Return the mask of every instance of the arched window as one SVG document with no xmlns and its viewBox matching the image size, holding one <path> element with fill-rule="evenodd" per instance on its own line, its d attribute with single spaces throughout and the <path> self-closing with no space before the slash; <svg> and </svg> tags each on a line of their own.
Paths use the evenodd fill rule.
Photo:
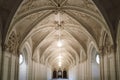
<svg viewBox="0 0 120 80">
<path fill-rule="evenodd" d="M 99 65 L 100 63 L 100 57 L 98 53 L 96 56 L 96 61 Z"/>
<path fill-rule="evenodd" d="M 91 58 L 92 62 L 91 65 L 92 71 L 91 69 L 92 73 L 91 72 L 92 75 L 92 80 L 100 80 L 100 64 L 99 66 L 100 61 L 99 54 L 95 48 L 93 48 L 91 54 Z"/>
<path fill-rule="evenodd" d="M 25 47 L 19 56 L 19 80 L 27 80 L 27 49 L 26 51 Z"/>
<path fill-rule="evenodd" d="M 19 64 L 22 64 L 24 60 L 23 56 L 24 55 L 20 54 L 19 59 Z"/>
</svg>

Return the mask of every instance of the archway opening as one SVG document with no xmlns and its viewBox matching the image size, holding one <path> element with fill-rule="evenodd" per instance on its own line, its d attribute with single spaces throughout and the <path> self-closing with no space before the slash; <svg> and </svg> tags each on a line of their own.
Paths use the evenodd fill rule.
<svg viewBox="0 0 120 80">
<path fill-rule="evenodd" d="M 57 71 L 55 69 L 53 72 L 53 79 L 56 79 L 57 77 Z"/>
<path fill-rule="evenodd" d="M 58 73 L 57 78 L 61 78 L 62 80 L 62 76 L 63 74 L 61 69 L 59 69 L 57 73 L 57 75 Z"/>
<path fill-rule="evenodd" d="M 27 61 L 26 57 L 28 56 L 26 56 L 27 52 L 26 49 L 23 49 L 23 50 L 19 56 L 19 80 L 27 80 L 27 69 L 28 65 L 27 67 Z"/>
<path fill-rule="evenodd" d="M 63 79 L 67 79 L 67 71 L 65 69 L 63 72 Z"/>
</svg>

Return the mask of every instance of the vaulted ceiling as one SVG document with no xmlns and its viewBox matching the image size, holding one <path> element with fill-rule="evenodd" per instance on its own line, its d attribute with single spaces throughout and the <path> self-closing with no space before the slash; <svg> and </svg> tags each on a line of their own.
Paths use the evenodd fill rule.
<svg viewBox="0 0 120 80">
<path fill-rule="evenodd" d="M 115 35 L 117 31 L 116 32 L 117 28 L 118 22 L 120 14 L 120 7 L 119 3 L 120 5 L 120 0 L 93 0 L 94 2 L 97 6 L 103 15 L 109 25 L 110 28 L 113 34 L 114 39 L 116 37 Z M 4 39 L 8 28 L 13 16 L 15 13 L 18 7 L 21 3 L 23 0 L 0 0 L 0 13 L 1 11 L 0 16 L 1 14 L 3 25 L 2 23 L 3 27 L 3 30 L 2 30 L 4 33 L 3 39 Z"/>
<path fill-rule="evenodd" d="M 101 36 L 103 31 L 107 29 L 108 33 L 113 33 L 113 37 L 115 35 L 113 27 L 115 23 L 116 22 L 115 17 L 111 17 L 112 14 L 116 15 L 118 13 L 105 13 L 108 14 L 107 16 L 99 11 L 103 11 L 101 9 L 99 10 L 100 7 L 96 1 L 95 3 L 91 0 L 24 0 L 20 5 L 18 9 L 15 7 L 13 11 L 12 10 L 14 6 L 14 4 L 12 7 L 13 2 L 11 1 L 0 1 L 2 2 L 1 6 L 3 7 L 1 8 L 2 14 L 3 24 L 5 27 L 3 32 L 7 31 L 7 35 L 9 35 L 13 29 L 14 30 L 17 31 L 15 32 L 21 35 L 21 42 L 20 40 L 21 45 L 25 43 L 28 39 L 32 39 L 32 48 L 33 60 L 43 63 L 48 64 L 56 68 L 60 67 L 58 65 L 59 60 L 61 60 L 63 69 L 64 68 L 68 68 L 70 65 L 74 65 L 78 63 L 87 59 L 87 55 L 86 54 L 88 49 L 88 45 L 90 41 L 94 42 L 99 47 L 100 37 Z M 105 1 L 105 4 L 103 0 L 103 4 L 102 4 L 107 12 L 109 8 L 107 6 L 112 7 L 116 5 L 108 5 Z M 9 19 L 7 16 L 12 15 L 12 12 L 14 13 L 14 10 L 15 10 L 17 9 L 16 13 L 15 13 L 14 17 L 10 16 Z M 61 41 L 62 45 L 61 47 L 58 47 L 57 44 L 59 40 Z M 57 19 L 59 16 L 60 20 L 60 21 L 55 20 L 57 16 Z M 11 21 L 6 22 L 7 20 L 8 19 Z M 17 2 L 15 0 L 16 4 L 17 6 Z M 13 18 L 11 20 L 10 17 L 11 17 Z M 9 28 L 6 27 L 9 25 Z M 106 7 L 104 7 L 106 3 Z M 101 1 L 100 6 L 102 2 L 102 1 Z M 111 24 L 108 23 L 112 22 L 111 23 Z M 110 25 L 109 27 L 107 26 Z"/>
</svg>

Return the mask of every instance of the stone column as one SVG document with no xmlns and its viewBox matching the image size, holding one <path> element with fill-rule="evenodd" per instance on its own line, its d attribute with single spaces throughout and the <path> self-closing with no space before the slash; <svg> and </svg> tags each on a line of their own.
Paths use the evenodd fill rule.
<svg viewBox="0 0 120 80">
<path fill-rule="evenodd" d="M 99 50 L 100 56 L 100 75 L 101 77 L 100 76 L 101 80 L 109 80 L 109 61 L 108 56 L 107 47 L 106 46 L 102 46 L 102 48 L 101 46 Z"/>
<path fill-rule="evenodd" d="M 6 44 L 4 44 L 3 54 L 2 58 L 3 56 L 3 60 L 2 63 L 3 61 L 2 69 L 3 67 L 2 76 L 2 80 L 18 80 L 18 76 L 19 66 L 19 61 L 18 54 L 19 56 L 18 51 L 18 35 L 16 35 L 13 31 L 7 39 L 8 39 L 6 42 Z"/>
<path fill-rule="evenodd" d="M 29 57 L 28 55 L 28 65 L 27 63 L 28 67 L 28 70 L 27 68 L 28 72 L 28 80 L 32 80 L 32 76 L 33 72 L 32 73 L 33 67 L 33 62 L 30 55 Z"/>
<path fill-rule="evenodd" d="M 101 76 L 102 80 L 116 80 L 115 74 L 116 76 L 115 69 L 115 59 L 114 48 L 113 50 L 111 45 L 108 45 L 104 47 L 103 48 L 101 52 L 102 52 L 100 59 L 101 59 L 101 64 L 100 62 L 101 68 Z"/>
<path fill-rule="evenodd" d="M 2 21 L 0 16 L 0 75 L 2 75 Z M 0 77 L 0 79 L 1 79 L 1 78 Z"/>
<path fill-rule="evenodd" d="M 87 56 L 88 56 L 90 57 L 87 57 L 86 64 L 86 72 L 87 70 L 86 75 L 86 80 L 92 80 L 92 56 L 91 58 L 92 54 L 92 52 L 90 55 L 90 52 L 87 52 Z"/>
<path fill-rule="evenodd" d="M 0 45 L 0 75 L 2 75 L 2 60 L 3 62 L 2 57 L 2 53 L 1 49 L 2 50 Z M 1 80 L 1 76 L 0 79 Z"/>
<path fill-rule="evenodd" d="M 117 35 L 116 38 L 117 36 L 116 40 L 116 44 L 115 49 L 116 51 L 115 54 L 116 52 L 115 57 L 116 71 L 116 80 L 120 80 L 120 19 L 119 22 L 117 31 Z"/>
<path fill-rule="evenodd" d="M 19 80 L 19 56 L 14 56 L 14 59 L 13 60 L 14 64 L 12 64 L 16 67 L 11 70 L 15 69 L 14 72 L 14 80 Z M 12 78 L 11 80 L 13 80 Z"/>
<path fill-rule="evenodd" d="M 120 80 L 120 38 L 117 44 L 117 51 L 115 55 L 115 59 L 116 69 L 116 80 Z"/>
<path fill-rule="evenodd" d="M 18 76 L 19 66 L 18 67 L 19 63 L 19 59 L 18 56 L 15 55 L 11 52 L 7 50 L 6 49 L 3 53 L 3 63 L 2 67 L 3 65 L 2 69 L 3 67 L 2 76 L 2 80 L 18 80 Z"/>
<path fill-rule="evenodd" d="M 107 73 L 106 75 L 108 76 L 106 76 L 107 80 L 111 80 L 110 77 L 110 63 L 109 54 L 110 54 L 107 50 L 106 52 L 106 61 L 107 59 L 106 63 L 107 61 L 106 65 L 107 69 L 106 67 L 107 71 L 106 69 Z"/>
<path fill-rule="evenodd" d="M 32 63 L 32 80 L 35 80 L 35 64 L 33 60 Z"/>
<path fill-rule="evenodd" d="M 109 54 L 108 45 L 104 47 L 104 80 L 110 80 L 110 65 Z"/>
<path fill-rule="evenodd" d="M 116 59 L 115 55 L 116 51 L 115 53 L 115 48 L 112 44 L 109 48 L 109 55 L 110 67 L 110 79 L 112 80 L 116 80 L 116 76 L 117 74 L 116 73 L 116 68 L 117 70 L 116 66 L 115 57 Z"/>
<path fill-rule="evenodd" d="M 3 67 L 2 72 L 2 77 L 1 75 L 2 79 L 3 80 L 8 80 L 9 78 L 9 71 L 10 67 L 9 64 L 10 66 L 9 60 L 10 62 L 10 53 L 6 51 L 2 52 L 4 53 L 3 58 L 3 62 L 2 69 Z"/>
<path fill-rule="evenodd" d="M 100 76 L 101 80 L 104 80 L 104 58 L 103 54 L 100 54 Z"/>
<path fill-rule="evenodd" d="M 100 54 L 100 77 L 101 79 L 99 80 L 104 80 L 104 58 L 103 47 L 101 47 L 99 52 Z"/>
</svg>

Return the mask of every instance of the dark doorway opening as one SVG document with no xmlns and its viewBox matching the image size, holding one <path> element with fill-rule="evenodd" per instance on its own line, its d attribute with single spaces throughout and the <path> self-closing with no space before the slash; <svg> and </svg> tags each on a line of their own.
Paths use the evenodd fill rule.
<svg viewBox="0 0 120 80">
<path fill-rule="evenodd" d="M 54 70 L 53 73 L 53 79 L 57 78 L 57 71 Z"/>
<path fill-rule="evenodd" d="M 67 71 L 63 71 L 63 78 L 66 79 L 67 79 Z"/>
</svg>

